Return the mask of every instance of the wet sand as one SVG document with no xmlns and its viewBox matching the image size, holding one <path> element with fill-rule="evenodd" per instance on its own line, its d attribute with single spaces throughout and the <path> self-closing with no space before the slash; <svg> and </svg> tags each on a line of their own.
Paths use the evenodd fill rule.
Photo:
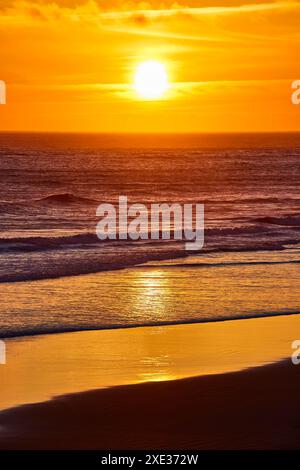
<svg viewBox="0 0 300 470">
<path fill-rule="evenodd" d="M 143 382 L 175 380 L 184 378 L 232 372 L 276 362 L 290 357 L 292 353 L 292 342 L 296 339 L 300 339 L 300 315 L 272 317 L 194 324 L 162 326 L 43 335 L 32 337 L 13 338 L 5 340 L 7 361 L 5 365 L 0 365 L 0 410 L 20 405 L 47 401 L 56 396 L 116 386 L 136 384 Z"/>
<path fill-rule="evenodd" d="M 300 412 L 298 404 L 300 389 L 300 368 L 287 361 L 279 363 L 238 372 L 163 382 L 157 382 L 125 386 L 87 392 L 59 397 L 47 402 L 15 408 L 1 413 L 0 424 L 2 431 L 0 449 L 300 449 Z"/>
<path fill-rule="evenodd" d="M 300 315 L 283 316 L 197 324 L 81 332 L 6 339 L 7 363 L 0 367 L 1 386 L 0 407 L 0 449 L 288 449 L 300 448 L 300 414 L 298 403 L 300 388 L 300 366 L 291 365 L 292 341 L 300 338 Z"/>
</svg>

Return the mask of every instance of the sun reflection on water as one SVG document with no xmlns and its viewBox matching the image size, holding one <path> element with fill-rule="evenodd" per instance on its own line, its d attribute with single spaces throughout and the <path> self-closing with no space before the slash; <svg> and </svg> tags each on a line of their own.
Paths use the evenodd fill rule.
<svg viewBox="0 0 300 470">
<path fill-rule="evenodd" d="M 166 271 L 157 269 L 159 270 L 136 270 L 134 274 L 135 274 L 134 282 L 135 290 L 134 294 L 129 299 L 133 308 L 140 311 L 145 317 L 150 312 L 155 311 L 155 320 L 160 321 L 167 320 L 168 310 L 169 312 L 171 294 L 170 279 Z"/>
</svg>

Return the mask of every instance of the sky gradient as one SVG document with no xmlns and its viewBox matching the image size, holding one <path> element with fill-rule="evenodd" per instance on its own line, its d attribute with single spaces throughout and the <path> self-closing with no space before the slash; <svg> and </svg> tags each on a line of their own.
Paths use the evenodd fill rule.
<svg viewBox="0 0 300 470">
<path fill-rule="evenodd" d="M 291 104 L 291 83 L 300 77 L 299 57 L 300 47 L 300 1 L 207 0 L 149 1 L 145 2 L 112 0 L 64 0 L 38 1 L 2 0 L 0 6 L 0 79 L 7 83 L 7 104 L 0 107 L 0 130 L 42 131 L 123 132 L 223 132 L 291 131 L 300 130 L 300 107 Z M 133 88 L 134 73 L 138 64 L 146 60 L 159 60 L 167 69 L 171 86 L 162 99 L 155 101 L 142 101 Z"/>
</svg>

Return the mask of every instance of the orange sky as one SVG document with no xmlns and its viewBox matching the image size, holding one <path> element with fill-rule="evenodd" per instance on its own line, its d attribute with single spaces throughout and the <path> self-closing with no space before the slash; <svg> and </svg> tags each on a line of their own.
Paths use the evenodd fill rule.
<svg viewBox="0 0 300 470">
<path fill-rule="evenodd" d="M 300 130 L 300 107 L 291 104 L 291 82 L 300 78 L 299 56 L 300 52 L 300 2 L 293 0 L 281 1 L 255 0 L 150 0 L 144 2 L 120 0 L 0 0 L 0 79 L 7 83 L 7 104 L 0 107 L 0 130 L 119 132 L 190 132 L 271 131 Z M 157 101 L 144 101 L 135 93 L 132 84 L 137 63 L 151 59 L 165 63 L 172 86 L 163 98 Z"/>
</svg>

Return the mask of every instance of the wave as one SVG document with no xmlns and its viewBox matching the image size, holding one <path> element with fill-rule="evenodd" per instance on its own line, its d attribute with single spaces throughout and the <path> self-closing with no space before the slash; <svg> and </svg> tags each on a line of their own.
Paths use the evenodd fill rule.
<svg viewBox="0 0 300 470">
<path fill-rule="evenodd" d="M 73 204 L 90 203 L 98 203 L 95 200 L 88 198 L 76 196 L 71 193 L 55 193 L 57 194 L 52 194 L 39 199 L 34 200 L 33 202 L 40 203 L 60 204 L 61 205 Z"/>
<path fill-rule="evenodd" d="M 68 250 L 38 251 L 25 256 L 21 253 L 17 253 L 13 256 L 3 254 L 0 267 L 0 283 L 8 283 L 51 279 L 117 270 L 143 265 L 148 262 L 157 262 L 186 258 L 190 255 L 205 255 L 215 253 L 239 253 L 264 251 L 285 250 L 285 246 L 298 244 L 300 240 L 286 239 L 283 241 L 258 243 L 251 245 L 232 246 L 223 244 L 219 246 L 209 245 L 200 251 L 187 252 L 183 243 L 171 242 L 145 244 L 133 243 L 127 243 L 125 247 L 121 244 L 109 245 L 100 245 L 76 248 L 72 247 Z M 213 267 L 209 263 L 205 266 L 204 262 L 201 267 Z M 221 262 L 218 266 L 224 266 Z"/>
<path fill-rule="evenodd" d="M 266 224 L 284 226 L 291 226 L 295 227 L 300 226 L 300 216 L 297 212 L 297 214 L 293 214 L 277 217 L 273 217 L 269 216 L 255 219 L 256 222 L 258 222 Z"/>
<path fill-rule="evenodd" d="M 27 209 L 34 207 L 56 206 L 61 207 L 66 207 L 74 205 L 90 205 L 94 203 L 95 207 L 100 203 L 92 198 L 87 198 L 79 196 L 76 196 L 71 193 L 54 193 L 41 198 L 29 200 L 22 200 L 13 202 L 9 201 L 0 201 L 0 214 L 6 213 L 13 214 L 23 213 Z"/>
<path fill-rule="evenodd" d="M 99 242 L 99 241 L 95 233 L 84 233 L 80 234 L 66 236 L 48 237 L 38 236 L 20 237 L 4 238 L 0 238 L 0 252 L 3 251 L 7 252 L 10 251 L 41 251 L 61 248 L 74 247 L 74 245 L 86 245 L 93 244 Z"/>
<path fill-rule="evenodd" d="M 231 321 L 282 316 L 299 315 L 300 313 L 299 309 L 284 309 L 284 310 L 264 312 L 256 312 L 242 315 L 224 316 L 217 316 L 213 318 L 204 318 L 180 320 L 147 322 L 122 324 L 111 324 L 95 325 L 91 324 L 74 326 L 75 325 L 57 325 L 57 327 L 49 326 L 40 326 L 37 328 L 27 328 L 22 325 L 22 329 L 9 329 L 5 330 L 1 329 L 1 339 L 20 337 L 35 336 L 47 334 L 59 334 L 75 332 L 90 331 L 112 330 L 117 329 L 142 328 L 160 326 L 183 325 L 193 324 L 214 323 L 227 321 Z"/>
<path fill-rule="evenodd" d="M 25 251 L 47 250 L 63 248 L 74 248 L 74 246 L 85 246 L 98 244 L 98 246 L 109 243 L 115 245 L 143 245 L 141 244 L 156 245 L 159 243 L 166 243 L 170 242 L 183 244 L 186 240 L 179 241 L 173 240 L 174 230 L 170 230 L 171 240 L 162 240 L 162 231 L 158 231 L 160 240 L 153 241 L 149 230 L 147 239 L 135 241 L 130 240 L 106 240 L 100 241 L 95 233 L 89 232 L 80 233 L 72 235 L 52 236 L 41 236 L 7 237 L 0 238 L 0 251 Z M 222 237 L 234 235 L 246 235 L 268 233 L 268 229 L 258 226 L 253 226 L 249 225 L 244 227 L 220 228 L 209 228 L 205 229 L 205 237 Z"/>
<path fill-rule="evenodd" d="M 115 199 L 108 200 L 106 196 L 104 201 L 97 200 L 93 198 L 86 197 L 75 195 L 71 192 L 64 192 L 60 193 L 53 193 L 36 199 L 28 200 L 18 200 L 14 201 L 0 200 L 0 211 L 10 208 L 12 210 L 16 207 L 22 206 L 22 207 L 26 206 L 30 207 L 31 204 L 48 204 L 61 206 L 73 204 L 93 204 L 98 205 L 102 202 L 114 204 L 117 203 Z M 300 198 L 288 197 L 284 199 L 277 197 L 270 196 L 268 197 L 250 197 L 228 198 L 220 199 L 212 197 L 205 197 L 198 201 L 193 198 L 187 199 L 182 202 L 197 202 L 205 204 L 221 205 L 231 205 L 233 204 L 238 206 L 241 204 L 290 204 L 288 203 L 296 204 L 300 204 Z M 148 206 L 151 204 L 151 201 L 138 201 Z M 162 200 L 161 203 L 164 202 L 170 204 L 175 201 Z M 265 219 L 264 218 L 255 220 L 262 221 Z"/>
<path fill-rule="evenodd" d="M 182 268 L 186 269 L 190 268 L 194 269 L 197 268 L 201 269 L 202 268 L 211 268 L 222 267 L 220 268 L 229 267 L 245 266 L 268 265 L 275 265 L 296 264 L 300 264 L 300 260 L 286 260 L 284 261 L 247 261 L 229 262 L 209 263 L 205 262 L 193 263 L 181 263 L 163 264 L 161 263 L 156 265 L 154 264 L 136 266 L 136 268 L 143 268 L 143 269 L 147 268 L 151 269 L 156 268 L 169 268 L 173 269 Z"/>
<path fill-rule="evenodd" d="M 296 204 L 300 203 L 300 198 L 292 197 L 284 197 L 286 198 L 279 197 L 268 196 L 264 197 L 251 197 L 229 198 L 219 199 L 209 198 L 205 198 L 199 202 L 206 204 L 210 203 L 217 204 L 246 204 L 260 203 L 265 204 L 287 204 L 289 203 Z"/>
<path fill-rule="evenodd" d="M 285 250 L 286 245 L 299 245 L 299 232 L 291 232 L 291 230 L 274 231 L 257 226 L 221 229 L 212 228 L 205 230 L 205 243 L 202 250 L 185 251 L 185 240 L 162 240 L 160 235 L 160 240 L 109 240 L 101 241 L 97 238 L 96 233 L 86 232 L 67 236 L 47 237 L 39 236 L 0 238 L 0 282 L 20 282 L 80 275 L 120 269 L 140 265 L 144 263 L 182 258 L 197 254 L 222 253 L 273 251 Z M 197 264 L 197 268 L 204 267 L 213 267 L 210 263 Z M 229 266 L 229 264 L 218 263 L 214 267 Z M 187 263 L 187 267 L 193 267 Z"/>
</svg>

